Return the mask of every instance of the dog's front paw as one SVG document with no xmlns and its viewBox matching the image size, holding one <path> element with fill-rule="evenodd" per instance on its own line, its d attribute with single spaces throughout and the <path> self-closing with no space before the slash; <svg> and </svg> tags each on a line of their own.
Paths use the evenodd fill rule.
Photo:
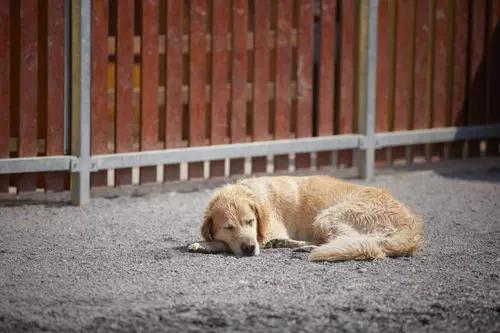
<svg viewBox="0 0 500 333">
<path fill-rule="evenodd" d="M 198 253 L 204 253 L 206 252 L 206 248 L 205 250 L 200 243 L 196 242 L 197 243 L 189 244 L 187 248 L 189 252 Z"/>
<path fill-rule="evenodd" d="M 203 241 L 199 242 L 193 243 L 187 246 L 187 250 L 190 252 L 198 253 L 211 254 L 223 253 L 228 251 L 226 244 L 220 241 Z"/>
<path fill-rule="evenodd" d="M 272 239 L 265 243 L 264 248 L 283 248 L 287 247 L 288 243 L 289 242 L 285 239 Z"/>
</svg>

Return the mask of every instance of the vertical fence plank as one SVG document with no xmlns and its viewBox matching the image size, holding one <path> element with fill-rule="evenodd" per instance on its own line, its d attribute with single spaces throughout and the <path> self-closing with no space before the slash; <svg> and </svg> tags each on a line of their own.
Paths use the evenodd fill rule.
<svg viewBox="0 0 500 333">
<path fill-rule="evenodd" d="M 313 26 L 314 22 L 313 5 L 313 0 L 300 0 L 298 4 L 298 13 L 299 17 L 298 28 L 298 35 L 297 58 L 298 56 L 297 75 L 297 137 L 312 137 L 312 115 L 313 107 L 312 102 L 313 84 L 312 80 L 313 70 Z M 311 165 L 310 158 L 310 154 L 305 153 L 303 154 L 296 154 L 295 161 L 295 165 L 296 169 L 309 169 Z M 330 114 L 333 114 L 333 109 L 330 109 Z"/>
<path fill-rule="evenodd" d="M 38 1 L 34 0 L 20 1 L 20 98 L 19 133 L 19 157 L 37 156 L 37 124 L 38 90 L 37 86 L 38 76 Z M 36 191 L 36 173 L 27 173 L 19 175 L 17 184 L 18 192 Z"/>
<path fill-rule="evenodd" d="M 392 92 L 390 88 L 394 89 L 393 62 L 394 39 L 390 37 L 391 29 L 391 23 L 394 23 L 390 14 L 391 6 L 394 3 L 388 0 L 380 0 L 379 4 L 377 36 L 377 60 L 378 64 L 377 68 L 376 101 L 376 132 L 388 132 L 389 118 Z M 379 165 L 385 165 L 385 159 L 386 149 L 381 149 L 376 151 L 376 163 Z"/>
<path fill-rule="evenodd" d="M 469 21 L 469 9 L 468 0 L 456 0 L 454 3 L 454 31 L 453 66 L 452 100 L 451 123 L 452 126 L 462 126 L 465 124 L 467 104 L 466 105 L 467 61 L 467 52 Z M 463 150 L 463 142 L 452 143 L 450 157 L 453 158 L 461 158 Z"/>
<path fill-rule="evenodd" d="M 489 75 L 487 85 L 487 117 L 488 123 L 500 123 L 500 59 L 500 0 L 490 0 L 490 6 L 489 11 L 490 15 L 489 20 L 488 43 L 488 66 L 487 71 Z M 500 153 L 499 149 L 500 139 L 491 139 L 487 141 L 487 149 L 486 153 L 489 155 L 497 155 Z"/>
<path fill-rule="evenodd" d="M 200 146 L 205 144 L 206 99 L 205 87 L 206 81 L 206 53 L 207 47 L 206 42 L 207 4 L 207 0 L 192 0 L 190 4 L 190 46 L 189 50 L 190 54 L 189 111 L 189 142 L 190 146 Z M 203 178 L 203 162 L 189 163 L 189 178 Z"/>
<path fill-rule="evenodd" d="M 211 144 L 214 145 L 227 143 L 227 137 L 228 93 L 227 89 L 228 79 L 228 37 L 230 0 L 213 0 L 213 7 L 212 11 L 213 15 L 212 36 L 212 59 L 211 104 L 211 128 L 210 132 Z M 225 160 L 219 160 L 210 162 L 210 177 L 224 177 L 225 173 Z"/>
<path fill-rule="evenodd" d="M 236 143 L 246 141 L 247 89 L 247 39 L 248 17 L 248 0 L 233 0 L 232 3 L 232 59 L 231 92 L 231 142 Z M 230 175 L 244 174 L 244 159 L 230 159 Z"/>
<path fill-rule="evenodd" d="M 47 79 L 46 83 L 47 99 L 46 144 L 46 155 L 64 155 L 64 88 L 64 66 L 60 65 L 64 63 L 64 30 L 65 26 L 64 9 L 64 0 L 51 0 L 47 2 L 47 70 Z M 51 172 L 45 174 L 45 189 L 48 191 L 64 191 L 64 178 L 67 172 Z"/>
<path fill-rule="evenodd" d="M 282 0 L 277 3 L 277 20 L 276 43 L 276 66 L 275 89 L 275 112 L 274 133 L 276 139 L 286 139 L 290 137 L 291 103 L 290 89 L 291 77 L 292 54 L 291 41 L 293 4 L 291 0 Z M 288 155 L 278 155 L 274 157 L 274 171 L 280 171 L 288 171 L 289 161 Z"/>
<path fill-rule="evenodd" d="M 158 141 L 158 131 L 159 127 L 158 120 L 158 96 L 159 74 L 158 37 L 159 33 L 159 0 L 145 0 L 141 2 L 142 8 L 142 15 L 141 22 L 142 26 L 141 53 L 141 108 L 140 145 L 141 151 L 157 149 Z M 152 183 L 156 182 L 156 166 L 149 166 L 140 168 L 140 183 Z"/>
<path fill-rule="evenodd" d="M 254 44 L 253 91 L 253 140 L 260 141 L 269 139 L 269 97 L 268 93 L 269 71 L 270 56 L 269 47 L 270 13 L 270 4 L 269 0 L 260 0 L 254 2 Z M 267 157 L 263 156 L 261 157 L 254 157 L 252 160 L 252 173 L 266 173 Z"/>
<path fill-rule="evenodd" d="M 92 26 L 91 33 L 92 38 L 91 43 L 91 110 L 92 115 L 91 120 L 91 154 L 101 154 L 108 153 L 108 137 L 107 92 L 108 50 L 107 46 L 108 36 L 109 8 L 108 10 L 108 0 L 92 0 L 92 7 L 91 22 Z M 103 170 L 97 172 L 91 173 L 91 183 L 92 187 L 107 186 L 107 171 Z"/>
<path fill-rule="evenodd" d="M 317 97 L 317 130 L 319 136 L 329 135 L 333 135 L 334 127 L 334 118 L 335 78 L 335 55 L 337 38 L 336 37 L 336 12 L 337 8 L 335 0 L 321 0 L 320 23 L 319 57 Z M 332 167 L 332 152 L 318 152 L 317 157 L 317 168 Z"/>
<path fill-rule="evenodd" d="M 10 78 L 10 68 L 11 64 L 10 57 L 10 49 L 11 45 L 10 40 L 11 36 L 10 29 L 11 22 L 10 1 L 6 0 L 0 1 L 0 79 L 0 106 L 0 158 L 9 158 L 10 122 L 10 111 L 11 107 L 10 102 L 10 95 L 11 91 L 10 87 L 11 83 Z M 6 193 L 9 189 L 9 175 L 0 175 L 0 193 Z"/>
<path fill-rule="evenodd" d="M 434 75 L 433 90 L 433 102 L 432 127 L 446 127 L 447 116 L 450 105 L 449 95 L 450 75 L 450 60 L 448 56 L 450 49 L 451 37 L 449 28 L 451 24 L 449 14 L 450 12 L 448 6 L 450 1 L 446 0 L 437 0 L 436 3 L 434 16 L 435 24 L 434 47 L 434 59 L 433 63 L 434 67 L 433 71 Z M 434 144 L 432 145 L 434 157 L 443 158 L 443 144 Z"/>
<path fill-rule="evenodd" d="M 472 7 L 471 19 L 472 25 L 471 29 L 470 50 L 470 66 L 468 94 L 468 108 L 467 125 L 476 125 L 484 123 L 485 119 L 486 101 L 486 71 L 484 62 L 485 58 L 485 28 L 486 0 L 475 0 L 470 2 Z M 472 140 L 468 142 L 468 156 L 477 158 L 480 154 L 480 140 Z"/>
<path fill-rule="evenodd" d="M 395 104 L 393 118 L 393 128 L 395 131 L 406 130 L 408 129 L 410 113 L 411 113 L 410 104 L 412 99 L 413 91 L 409 92 L 412 88 L 411 81 L 413 78 L 412 71 L 413 67 L 412 58 L 412 44 L 413 28 L 414 24 L 413 19 L 414 15 L 413 10 L 413 0 L 401 0 L 396 2 L 397 6 L 397 11 L 396 53 L 395 82 Z M 392 156 L 393 160 L 400 159 L 405 157 L 405 147 L 397 147 L 392 149 Z"/>
<path fill-rule="evenodd" d="M 47 81 L 48 83 L 48 47 L 47 43 L 48 31 L 48 1 L 39 1 L 37 10 L 38 22 L 38 46 L 37 50 L 38 56 L 37 87 L 38 88 L 37 97 L 37 142 L 44 142 L 47 138 L 47 118 L 48 96 Z M 36 173 L 36 188 L 45 189 L 46 181 L 45 177 L 46 173 Z M 37 143 L 38 149 L 37 155 L 46 155 L 47 151 L 46 152 L 47 147 L 40 147 Z"/>
<path fill-rule="evenodd" d="M 117 153 L 122 153 L 132 151 L 133 147 L 133 136 L 132 127 L 134 119 L 133 110 L 133 71 L 134 59 L 133 48 L 134 26 L 134 0 L 121 0 L 116 2 L 117 8 L 116 60 L 116 88 L 115 135 L 115 149 Z M 132 181 L 132 173 L 130 168 L 124 168 L 115 170 L 115 186 L 130 185 Z"/>
<path fill-rule="evenodd" d="M 342 0 L 340 7 L 340 28 L 341 32 L 340 51 L 340 70 L 339 81 L 340 89 L 338 117 L 338 134 L 347 134 L 353 132 L 355 109 L 355 91 L 356 53 L 356 20 L 358 3 L 354 1 Z M 346 166 L 352 166 L 352 161 L 353 155 L 351 150 L 347 151 L 340 151 L 338 157 L 338 164 Z"/>
<path fill-rule="evenodd" d="M 184 1 L 171 0 L 167 0 L 166 7 L 166 70 L 165 96 L 166 100 L 165 109 L 165 136 L 166 148 L 174 148 L 182 145 L 182 126 L 183 104 L 182 92 L 183 76 L 183 56 L 182 52 L 183 20 L 184 15 L 183 10 Z M 164 165 L 164 180 L 171 181 L 180 179 L 180 168 L 179 164 Z"/>
<path fill-rule="evenodd" d="M 415 21 L 416 19 L 414 69 L 415 73 L 414 78 L 414 108 L 412 129 L 423 129 L 427 127 L 426 118 L 429 112 L 429 107 L 430 99 L 429 92 L 432 86 L 430 72 L 430 62 L 429 58 L 430 36 L 430 1 L 416 1 L 416 6 Z M 412 148 L 413 159 L 424 156 L 424 145 L 417 145 Z"/>
</svg>

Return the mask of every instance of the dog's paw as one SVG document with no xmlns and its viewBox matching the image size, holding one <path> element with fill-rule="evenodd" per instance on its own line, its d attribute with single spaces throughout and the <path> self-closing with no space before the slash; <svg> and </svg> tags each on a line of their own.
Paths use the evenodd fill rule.
<svg viewBox="0 0 500 333">
<path fill-rule="evenodd" d="M 284 248 L 288 247 L 288 240 L 284 239 L 271 239 L 273 240 L 269 240 L 264 246 L 264 248 Z"/>
<path fill-rule="evenodd" d="M 203 253 L 207 252 L 205 250 L 200 243 L 196 242 L 197 243 L 189 244 L 187 248 L 189 252 L 198 253 Z"/>
</svg>

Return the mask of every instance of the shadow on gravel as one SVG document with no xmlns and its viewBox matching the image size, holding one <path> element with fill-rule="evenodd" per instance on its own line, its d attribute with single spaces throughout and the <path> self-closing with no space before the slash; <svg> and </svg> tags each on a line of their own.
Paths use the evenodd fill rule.
<svg viewBox="0 0 500 333">
<path fill-rule="evenodd" d="M 22 206 L 39 205 L 43 205 L 49 208 L 57 208 L 71 205 L 70 201 L 66 200 L 56 201 L 43 200 L 29 199 L 24 199 L 16 198 L 14 199 L 10 199 L 0 200 L 0 207 L 15 207 Z"/>
<path fill-rule="evenodd" d="M 462 171 L 445 171 L 435 170 L 435 173 L 443 177 L 447 178 L 464 180 L 475 181 L 481 181 L 493 183 L 500 183 L 500 166 L 498 167 L 493 167 L 489 168 L 486 172 L 478 172 L 474 170 Z"/>
</svg>

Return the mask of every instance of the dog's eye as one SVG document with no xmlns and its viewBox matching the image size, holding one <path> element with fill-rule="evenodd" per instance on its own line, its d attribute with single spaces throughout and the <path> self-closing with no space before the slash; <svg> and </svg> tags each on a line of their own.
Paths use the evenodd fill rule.
<svg viewBox="0 0 500 333">
<path fill-rule="evenodd" d="M 229 230 L 233 230 L 234 228 L 234 226 L 232 225 L 227 225 L 223 228 Z"/>
<path fill-rule="evenodd" d="M 248 225 L 252 225 L 254 221 L 254 219 L 248 219 L 250 220 L 246 220 L 245 223 Z"/>
</svg>

